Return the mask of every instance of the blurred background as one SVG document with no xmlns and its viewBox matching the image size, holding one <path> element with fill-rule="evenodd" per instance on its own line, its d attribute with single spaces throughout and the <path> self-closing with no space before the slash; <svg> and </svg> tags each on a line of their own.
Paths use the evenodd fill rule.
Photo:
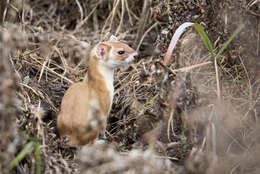
<svg viewBox="0 0 260 174">
<path fill-rule="evenodd" d="M 139 0 L 1 0 L 0 21 L 0 162 L 0 173 L 137 173 L 174 173 L 178 174 L 191 173 L 197 174 L 228 173 L 246 173 L 255 174 L 260 173 L 259 161 L 260 151 L 259 121 L 260 101 L 260 0 Z M 139 52 L 139 59 L 130 65 L 115 71 L 115 96 L 106 131 L 105 145 L 90 145 L 82 148 L 66 146 L 64 138 L 58 136 L 56 128 L 56 119 L 64 93 L 71 84 L 83 80 L 88 68 L 87 62 L 90 49 L 97 43 L 108 39 L 112 35 L 118 36 L 119 40 L 128 44 Z M 167 66 L 161 64 L 175 30 L 184 22 L 198 23 L 203 27 L 217 52 L 241 24 L 245 26 L 217 60 L 218 73 L 214 65 L 214 61 L 197 32 L 192 28 L 187 30 L 178 43 Z M 40 120 L 37 107 L 43 104 L 50 116 L 49 120 Z M 180 70 L 195 65 L 200 65 L 206 62 L 210 63 L 190 69 Z"/>
</svg>

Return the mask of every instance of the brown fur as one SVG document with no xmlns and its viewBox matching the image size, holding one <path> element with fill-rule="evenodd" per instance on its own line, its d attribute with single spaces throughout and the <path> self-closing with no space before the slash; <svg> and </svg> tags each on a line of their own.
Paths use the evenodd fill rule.
<svg viewBox="0 0 260 174">
<path fill-rule="evenodd" d="M 100 71 L 100 66 L 104 71 L 108 70 L 109 72 L 109 68 L 99 62 L 99 58 L 97 58 L 96 53 L 92 50 L 88 65 L 88 72 L 83 82 L 79 82 L 72 85 L 66 92 L 62 100 L 61 108 L 61 112 L 58 116 L 57 125 L 60 135 L 63 136 L 67 135 L 71 138 L 68 144 L 73 145 L 84 145 L 89 143 L 93 141 L 97 136 L 100 131 L 104 131 L 106 124 L 106 120 L 110 110 L 111 104 L 111 97 L 110 99 L 111 92 L 106 83 L 107 79 L 104 79 L 104 77 Z M 100 45 L 96 48 L 98 56 L 102 54 L 102 50 L 106 53 L 102 60 L 107 61 L 111 58 L 108 52 L 113 48 L 116 52 L 119 49 L 123 49 L 126 53 L 125 55 L 121 55 L 113 54 L 113 59 L 122 61 L 130 56 L 127 54 L 137 53 L 127 45 L 115 40 L 99 44 Z"/>
</svg>

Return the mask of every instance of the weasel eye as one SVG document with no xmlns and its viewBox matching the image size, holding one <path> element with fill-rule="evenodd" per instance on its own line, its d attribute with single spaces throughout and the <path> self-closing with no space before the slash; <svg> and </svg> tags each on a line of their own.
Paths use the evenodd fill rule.
<svg viewBox="0 0 260 174">
<path fill-rule="evenodd" d="M 117 53 L 120 55 L 122 55 L 126 52 L 124 51 L 119 51 Z"/>
</svg>

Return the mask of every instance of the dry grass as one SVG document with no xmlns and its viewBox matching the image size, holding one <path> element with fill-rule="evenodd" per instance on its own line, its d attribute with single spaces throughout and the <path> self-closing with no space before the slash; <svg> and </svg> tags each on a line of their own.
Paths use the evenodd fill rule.
<svg viewBox="0 0 260 174">
<path fill-rule="evenodd" d="M 212 39 L 216 40 L 215 47 L 224 42 L 233 30 L 233 23 L 224 29 L 230 33 L 226 33 L 221 29 L 222 16 L 218 17 L 216 23 L 212 22 L 212 15 L 218 11 L 217 7 L 225 3 L 221 1 L 213 1 L 209 3 L 202 1 L 139 1 L 129 1 L 123 0 L 105 1 L 59 0 L 54 2 L 50 0 L 42 1 L 23 0 L 21 4 L 14 0 L 5 0 L 0 3 L 2 8 L 0 13 L 1 21 L 0 31 L 1 35 L 1 64 L 7 65 L 9 60 L 12 69 L 4 69 L 8 76 L 0 76 L 2 83 L 0 89 L 1 95 L 0 112 L 5 113 L 1 108 L 14 108 L 7 112 L 0 118 L 1 130 L 1 139 L 9 139 L 5 142 L 1 141 L 1 159 L 7 159 L 0 166 L 2 173 L 8 173 L 5 167 L 26 144 L 31 141 L 36 141 L 40 143 L 41 173 L 125 173 L 129 172 L 140 173 L 256 173 L 259 168 L 258 160 L 259 148 L 259 76 L 255 75 L 245 58 L 248 54 L 244 51 L 249 47 L 239 39 L 235 40 L 220 59 L 221 66 L 220 77 L 222 96 L 221 102 L 217 101 L 216 76 L 212 63 L 202 62 L 213 62 L 196 34 L 189 30 L 184 37 L 178 49 L 173 55 L 168 66 L 164 66 L 160 63 L 166 51 L 173 32 L 182 23 L 188 21 L 205 22 L 205 27 Z M 129 66 L 118 69 L 115 75 L 115 96 L 108 124 L 105 141 L 107 145 L 90 145 L 81 149 L 66 145 L 64 138 L 58 136 L 56 128 L 56 116 L 59 111 L 60 103 L 65 90 L 73 83 L 81 80 L 87 71 L 87 58 L 92 45 L 107 38 L 112 34 L 116 34 L 121 40 L 137 47 L 141 58 Z M 35 173 L 35 164 L 37 160 L 33 150 L 10 172 L 17 173 Z M 45 123 L 39 119 L 38 108 L 39 104 L 46 105 L 53 118 Z M 13 97 L 14 90 L 20 102 L 18 108 L 19 112 L 15 118 L 14 107 L 10 105 L 4 99 Z M 244 10 L 254 12 L 258 11 L 257 1 L 249 1 Z M 15 75 L 18 89 L 8 88 L 9 81 Z M 142 8 L 144 4 L 151 7 L 149 11 Z M 247 36 L 246 31 L 240 34 L 242 39 Z M 236 45 L 243 45 L 242 50 Z M 15 126 L 19 131 L 13 131 Z M 204 65 L 194 67 L 191 65 Z M 233 57 L 238 58 L 234 62 Z M 13 147 L 11 152 L 9 147 Z"/>
</svg>

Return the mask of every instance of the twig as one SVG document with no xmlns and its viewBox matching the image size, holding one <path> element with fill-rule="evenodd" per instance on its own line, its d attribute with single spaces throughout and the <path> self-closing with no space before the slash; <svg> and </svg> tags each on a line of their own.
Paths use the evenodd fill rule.
<svg viewBox="0 0 260 174">
<path fill-rule="evenodd" d="M 154 157 L 160 159 L 169 159 L 179 161 L 179 159 L 178 158 L 166 156 L 162 156 L 152 155 Z M 127 152 L 120 152 L 120 155 L 128 156 L 130 154 Z M 142 156 L 141 153 L 140 156 Z"/>
<path fill-rule="evenodd" d="M 113 7 L 112 16 L 110 22 L 109 29 L 113 28 L 112 27 L 112 26 L 116 12 L 117 9 L 119 4 L 120 0 L 118 0 L 115 2 L 115 6 Z"/>
<path fill-rule="evenodd" d="M 246 7 L 246 10 L 252 14 L 253 15 L 260 17 L 260 14 L 256 13 L 249 9 L 252 7 L 252 6 L 259 2 L 260 2 L 260 0 L 252 0 L 251 3 L 250 1 Z"/>
<path fill-rule="evenodd" d="M 129 1 L 125 0 L 126 8 L 128 13 L 129 19 L 129 21 L 130 23 L 132 27 L 133 25 L 132 17 L 131 16 L 129 7 L 128 2 Z"/>
<path fill-rule="evenodd" d="M 92 10 L 88 15 L 88 16 L 85 17 L 76 27 L 73 33 L 77 32 L 87 21 L 93 13 L 94 13 L 98 6 L 101 2 L 100 0 L 99 2 Z"/>
<path fill-rule="evenodd" d="M 10 0 L 7 0 L 5 6 L 5 8 L 3 14 L 2 23 L 6 22 L 5 21 L 6 16 L 9 3 L 10 3 Z M 4 4 L 3 2 L 2 4 Z M 3 8 L 3 7 L 2 6 L 2 8 Z"/>
<path fill-rule="evenodd" d="M 145 24 L 146 24 L 148 20 L 147 21 L 149 14 L 149 12 L 151 4 L 151 0 L 144 0 L 144 2 L 142 10 L 141 19 L 140 18 L 138 29 L 136 38 L 134 44 L 134 48 L 137 48 L 137 46 L 141 39 L 145 26 Z"/>
<path fill-rule="evenodd" d="M 42 137 L 42 145 L 45 146 L 46 144 L 46 142 L 45 137 L 46 137 L 43 130 L 42 123 L 43 125 L 42 118 L 44 117 L 40 116 L 43 114 L 41 110 L 41 101 L 39 101 L 37 109 L 35 107 L 35 111 L 34 112 L 36 113 L 34 113 L 37 118 L 38 118 L 37 126 L 38 132 L 37 130 L 38 136 L 38 137 Z M 46 155 L 46 153 L 45 148 L 44 150 L 43 150 Z"/>
<path fill-rule="evenodd" d="M 38 81 L 39 84 L 40 81 L 42 76 L 46 65 L 48 61 L 48 60 L 49 59 L 45 60 L 41 69 L 40 74 Z"/>
<path fill-rule="evenodd" d="M 212 149 L 215 156 L 217 154 L 216 150 L 216 146 L 217 142 L 215 141 L 217 141 L 216 134 L 216 127 L 214 123 L 211 123 L 211 129 L 212 137 L 211 135 L 212 139 Z"/>
<path fill-rule="evenodd" d="M 207 138 L 206 135 L 203 139 L 202 144 L 200 150 L 202 151 L 205 147 Z"/>
<path fill-rule="evenodd" d="M 68 70 L 67 71 L 68 67 L 68 64 L 66 60 L 59 49 L 55 46 L 53 47 L 54 49 L 58 54 L 62 62 L 64 67 L 64 71 L 62 75 L 65 76 Z"/>
<path fill-rule="evenodd" d="M 121 0 L 122 9 L 121 13 L 121 17 L 120 22 L 115 34 L 116 35 L 119 33 L 122 27 L 122 24 L 124 20 L 125 7 L 125 3 L 124 5 L 125 1 L 123 0 Z"/>
<path fill-rule="evenodd" d="M 258 30 L 257 35 L 257 45 L 256 54 L 259 58 L 260 54 L 260 19 L 258 19 L 257 32 Z"/>
<path fill-rule="evenodd" d="M 77 0 L 75 0 L 77 5 L 79 8 L 80 13 L 81 17 L 80 20 L 83 20 L 84 13 L 83 15 L 83 9 L 79 1 Z"/>
<path fill-rule="evenodd" d="M 233 174 L 235 171 L 237 174 L 238 170 L 237 173 L 235 170 L 242 165 L 241 164 L 239 161 L 232 169 L 230 172 L 230 174 Z"/>
<path fill-rule="evenodd" d="M 24 0 L 22 0 L 22 13 L 21 18 L 22 24 L 25 24 L 25 4 Z"/>
<path fill-rule="evenodd" d="M 15 11 L 17 12 L 15 13 L 19 13 L 19 9 L 12 4 L 11 3 L 9 4 L 11 8 Z"/>
<path fill-rule="evenodd" d="M 188 71 L 192 69 L 196 68 L 206 65 L 213 63 L 210 61 L 206 61 L 208 62 L 201 63 L 194 65 L 193 65 L 186 67 L 181 68 L 173 70 L 170 71 L 175 74 L 178 72 L 181 72 Z"/>
<path fill-rule="evenodd" d="M 179 72 L 182 72 L 191 70 L 195 68 L 201 67 L 202 66 L 207 65 L 212 63 L 213 62 L 209 61 L 206 62 L 193 65 L 181 68 L 172 70 L 173 69 L 170 69 L 161 62 L 159 60 L 157 63 L 162 66 L 162 67 L 166 69 L 172 73 L 175 74 Z"/>
<path fill-rule="evenodd" d="M 29 89 L 36 95 L 42 98 L 43 98 L 43 96 L 39 94 L 36 90 L 29 86 L 25 84 L 21 83 L 18 84 L 22 86 L 23 86 Z"/>
<path fill-rule="evenodd" d="M 97 15 L 97 11 L 94 11 L 93 17 L 93 21 L 94 31 L 98 33 L 99 26 L 98 21 Z"/>
<path fill-rule="evenodd" d="M 253 94 L 251 81 L 249 75 L 249 74 L 246 67 L 245 66 L 242 58 L 241 57 L 240 55 L 239 58 L 243 67 L 248 80 L 248 83 L 249 87 L 248 85 L 249 89 L 249 96 L 250 106 L 253 107 L 252 105 L 254 104 L 252 104 L 253 98 Z"/>
<path fill-rule="evenodd" d="M 74 82 L 64 76 L 59 74 L 53 70 L 48 67 L 44 67 L 47 68 L 45 69 L 52 73 L 65 80 L 71 84 L 75 83 Z M 43 64 L 34 57 L 31 55 L 29 56 L 39 64 L 43 66 Z"/>
<path fill-rule="evenodd" d="M 219 76 L 218 65 L 216 57 L 214 60 L 214 64 L 216 76 L 217 89 L 217 93 L 218 99 L 221 99 L 220 82 Z"/>
<path fill-rule="evenodd" d="M 143 41 L 143 40 L 146 36 L 152 29 L 158 25 L 158 22 L 157 22 L 153 24 L 143 35 L 136 49 L 137 51 L 138 52 L 141 45 Z"/>
<path fill-rule="evenodd" d="M 110 31 L 112 27 L 113 21 L 116 11 L 117 8 L 120 0 L 116 0 L 115 2 L 114 0 L 113 8 L 112 12 L 111 12 L 106 20 L 101 32 L 101 34 L 105 34 L 104 33 L 106 26 L 107 28 L 108 22 L 110 22 L 109 29 L 108 27 L 108 32 L 107 33 L 109 33 L 109 31 Z M 102 35 L 101 37 L 103 37 Z"/>
<path fill-rule="evenodd" d="M 170 143 L 171 141 L 170 136 L 170 132 L 171 128 L 173 128 L 172 124 L 173 120 L 174 109 L 170 110 L 170 116 L 168 120 L 167 133 L 167 137 L 169 141 Z M 172 131 L 174 134 L 173 130 Z"/>
</svg>

